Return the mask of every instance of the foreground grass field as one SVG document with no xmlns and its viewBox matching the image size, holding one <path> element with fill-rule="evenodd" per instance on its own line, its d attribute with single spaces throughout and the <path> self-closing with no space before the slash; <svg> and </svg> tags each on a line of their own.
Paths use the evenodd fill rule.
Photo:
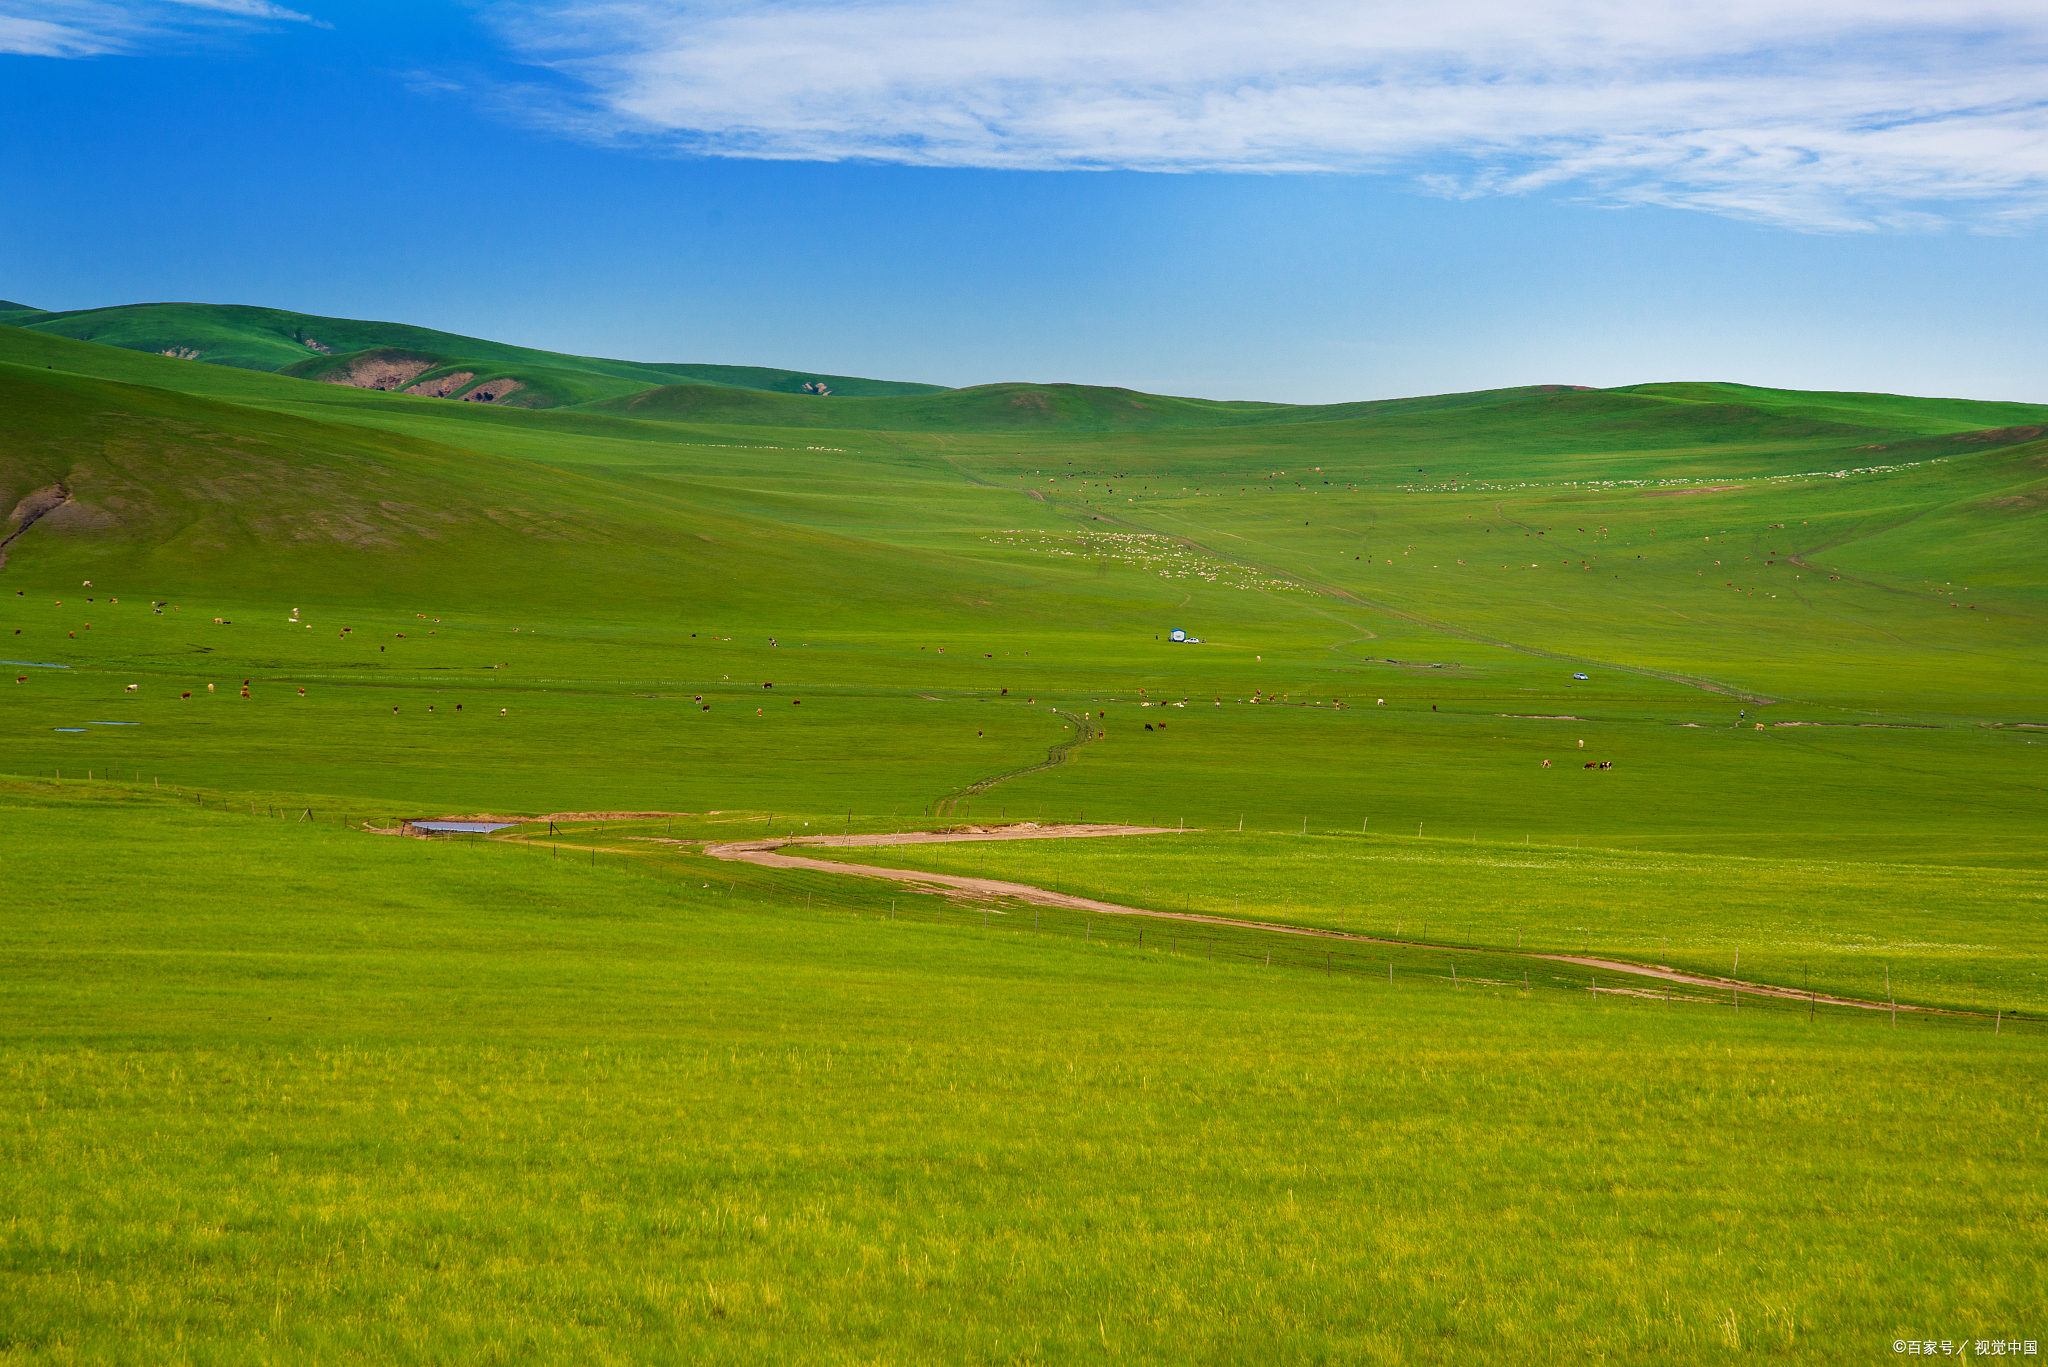
<svg viewBox="0 0 2048 1367">
<path fill-rule="evenodd" d="M 13 1360 L 214 1362 L 343 1361 L 1244 1361 L 1844 1360 L 1890 1353 L 1892 1339 L 2003 1337 L 2033 1322 L 2043 1302 L 2037 1041 L 1819 1026 L 1785 1015 L 1674 1017 L 1654 1007 L 1334 984 L 1170 957 L 728 901 L 732 911 L 637 875 L 500 848 L 382 840 L 127 797 L 12 784 L 3 793 L 10 830 L 48 856 L 14 870 L 6 1017 L 4 1314 Z"/>
</svg>

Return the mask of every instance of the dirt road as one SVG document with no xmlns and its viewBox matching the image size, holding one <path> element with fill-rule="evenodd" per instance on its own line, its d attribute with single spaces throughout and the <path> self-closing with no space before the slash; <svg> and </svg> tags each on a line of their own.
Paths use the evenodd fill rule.
<svg viewBox="0 0 2048 1367">
<path fill-rule="evenodd" d="M 1172 828 L 1106 825 L 969 827 L 947 832 L 903 832 L 899 834 L 779 837 L 705 845 L 710 857 L 778 868 L 802 869 L 879 878 L 922 890 L 947 890 L 981 898 L 1001 898 L 1069 910 L 1245 928 L 1359 944 L 1381 944 L 1457 953 L 1510 955 L 1679 984 L 1766 997 L 1872 1010 L 1944 1015 L 1978 1014 L 1854 999 L 1722 977 L 1687 973 L 1661 966 L 1590 957 L 1444 945 L 1198 913 L 1148 910 L 1005 880 L 827 861 L 779 852 L 791 846 L 860 847 L 1034 839 L 1064 839 L 1136 835 L 1199 833 Z"/>
</svg>

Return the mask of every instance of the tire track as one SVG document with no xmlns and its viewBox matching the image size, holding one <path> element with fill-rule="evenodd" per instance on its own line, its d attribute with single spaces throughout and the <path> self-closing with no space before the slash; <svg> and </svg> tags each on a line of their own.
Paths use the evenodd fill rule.
<svg viewBox="0 0 2048 1367">
<path fill-rule="evenodd" d="M 1935 1016 L 1980 1018 L 1982 1013 L 1857 999 L 1712 975 L 1688 973 L 1663 966 L 1569 954 L 1552 954 L 1415 941 L 1215 915 L 1136 908 L 1006 880 L 828 861 L 780 853 L 790 846 L 857 847 L 1027 839 L 1059 839 L 1138 835 L 1201 833 L 1173 828 L 1100 825 L 1067 825 L 960 832 L 903 832 L 898 834 L 782 837 L 704 844 L 705 853 L 713 858 L 769 867 L 871 877 L 925 891 L 950 890 L 984 898 L 998 897 L 1067 910 L 1255 930 L 1354 944 L 1375 944 L 1450 953 L 1522 958 L 1648 978 L 1662 982 L 1882 1012 L 1893 1011 Z"/>
<path fill-rule="evenodd" d="M 1063 741 L 1048 747 L 1044 761 L 982 778 L 937 800 L 930 809 L 934 816 L 950 816 L 957 805 L 991 789 L 1001 783 L 1066 764 L 1075 749 L 1099 739 L 1105 732 L 1097 727 L 1085 714 L 1078 715 L 1056 707 L 1053 712 L 1076 728 L 1075 733 Z"/>
</svg>

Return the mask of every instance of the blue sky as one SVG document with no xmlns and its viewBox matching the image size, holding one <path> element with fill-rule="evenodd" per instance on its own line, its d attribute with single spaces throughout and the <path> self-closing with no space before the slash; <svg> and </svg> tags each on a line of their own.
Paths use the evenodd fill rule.
<svg viewBox="0 0 2048 1367">
<path fill-rule="evenodd" d="M 193 298 L 403 321 L 559 350 L 657 360 L 766 364 L 952 384 L 1070 380 L 1214 397 L 1318 402 L 1547 382 L 1604 385 L 1689 378 L 2048 401 L 2041 227 L 2048 214 L 2048 23 L 2033 5 L 1556 3 L 1072 5 L 1033 0 L 965 6 L 920 0 L 699 4 L 654 0 L 378 4 L 233 0 L 0 0 L 1 297 L 54 308 Z"/>
</svg>

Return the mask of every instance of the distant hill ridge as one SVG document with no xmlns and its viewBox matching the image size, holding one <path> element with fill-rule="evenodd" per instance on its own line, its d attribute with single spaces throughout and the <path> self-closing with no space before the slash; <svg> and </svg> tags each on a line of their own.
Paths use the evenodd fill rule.
<svg viewBox="0 0 2048 1367">
<path fill-rule="evenodd" d="M 221 367 L 394 394 L 402 404 L 422 398 L 584 415 L 583 422 L 617 422 L 643 432 L 676 426 L 925 433 L 1137 433 L 1288 427 L 1400 440 L 1512 442 L 1530 450 L 1583 450 L 1613 446 L 1722 448 L 1756 441 L 1879 451 L 1901 437 L 2006 430 L 2044 423 L 2048 406 L 1865 393 L 1805 392 L 1712 382 L 1651 383 L 1606 389 L 1557 384 L 1318 405 L 1201 399 L 1086 384 L 1005 382 L 960 388 L 756 367 L 626 361 L 549 352 L 395 323 L 339 319 L 250 306 L 164 303 L 66 311 L 0 307 L 0 329 Z M 218 385 L 172 383 L 167 388 L 215 391 Z"/>
<path fill-rule="evenodd" d="M 53 312 L 0 303 L 0 323 L 60 336 L 243 369 L 306 375 L 302 362 L 396 349 L 431 358 L 435 369 L 456 370 L 468 366 L 480 381 L 513 380 L 526 395 L 522 406 L 553 407 L 587 402 L 678 382 L 799 394 L 819 385 L 832 394 L 872 397 L 942 393 L 944 386 L 772 368 L 690 363 L 647 363 L 549 352 L 398 323 L 342 319 L 253 306 L 188 303 L 151 303 Z M 334 369 L 315 366 L 307 377 L 334 380 Z"/>
<path fill-rule="evenodd" d="M 548 411 L 424 396 L 468 393 L 491 377 L 447 368 L 436 353 L 385 347 L 307 358 L 314 366 L 392 367 L 344 387 L 72 339 L 0 324 L 0 534 L 9 572 L 75 581 L 116 573 L 237 593 L 270 581 L 553 605 L 558 610 L 713 591 L 738 615 L 777 610 L 797 593 L 828 592 L 847 603 L 879 586 L 928 606 L 981 550 L 878 542 L 872 528 L 1027 526 L 1026 516 L 1090 523 L 1188 512 L 1156 501 L 1380 490 L 1300 526 L 1301 543 L 1358 554 L 1352 522 L 1396 486 L 1570 484 L 1595 501 L 1700 494 L 1656 507 L 1697 509 L 1771 494 L 1779 477 L 1873 468 L 1915 472 L 1899 484 L 1844 486 L 1854 522 L 1919 527 L 1918 578 L 1953 572 L 1941 559 L 1953 545 L 1996 547 L 2009 583 L 2041 583 L 2033 518 L 2048 507 L 2048 406 L 1686 383 L 1599 390 L 1546 386 L 1311 407 L 1176 398 L 1105 386 L 997 384 L 916 396 L 825 398 L 680 384 Z M 963 478 L 978 488 L 971 505 L 946 503 Z M 937 435 L 862 440 L 864 429 Z M 1205 502 L 1203 517 L 1239 517 Z"/>
</svg>

